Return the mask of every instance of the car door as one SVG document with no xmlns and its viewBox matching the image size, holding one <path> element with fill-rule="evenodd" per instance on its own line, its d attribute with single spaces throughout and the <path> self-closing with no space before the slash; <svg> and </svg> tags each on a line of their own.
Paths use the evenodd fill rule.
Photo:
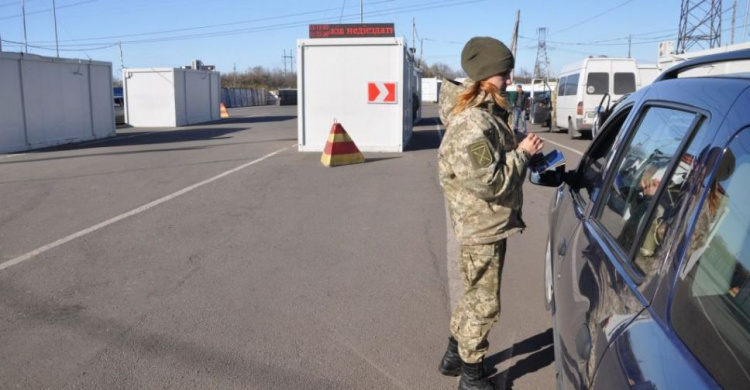
<svg viewBox="0 0 750 390">
<path fill-rule="evenodd" d="M 579 372 L 582 368 L 576 338 L 580 325 L 578 319 L 591 306 L 590 295 L 580 292 L 579 280 L 590 275 L 590 267 L 586 267 L 584 262 L 572 263 L 570 249 L 579 237 L 585 217 L 600 194 L 604 181 L 607 163 L 615 152 L 614 143 L 633 106 L 631 102 L 613 114 L 600 136 L 592 144 L 583 157 L 574 174 L 573 184 L 558 188 L 555 201 L 560 203 L 554 212 L 550 234 L 550 252 L 552 264 L 553 303 L 552 307 L 556 344 L 555 352 L 559 383 L 565 388 L 579 389 L 586 382 Z"/>
<path fill-rule="evenodd" d="M 650 299 L 642 293 L 652 285 L 651 271 L 659 267 L 652 261 L 639 264 L 630 260 L 643 250 L 641 237 L 647 232 L 651 215 L 658 210 L 657 194 L 669 187 L 671 171 L 676 168 L 685 144 L 703 123 L 703 115 L 687 108 L 667 105 L 645 105 L 631 111 L 628 120 L 617 118 L 608 122 L 601 136 L 610 133 L 621 119 L 624 123 L 618 131 L 619 135 L 609 153 L 597 194 L 584 212 L 579 213 L 579 222 L 570 235 L 558 245 L 555 287 L 556 323 L 558 328 L 565 387 L 581 389 L 590 386 L 600 359 L 609 345 L 629 323 L 647 307 Z M 574 203 L 582 199 L 588 183 L 585 179 L 571 190 Z M 589 167 L 580 167 L 584 173 Z M 617 113 L 623 116 L 624 109 Z"/>
</svg>

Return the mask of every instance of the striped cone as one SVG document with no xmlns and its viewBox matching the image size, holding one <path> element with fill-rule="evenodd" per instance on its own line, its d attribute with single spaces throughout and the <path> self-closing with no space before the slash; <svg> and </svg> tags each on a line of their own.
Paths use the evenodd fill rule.
<svg viewBox="0 0 750 390">
<path fill-rule="evenodd" d="M 220 104 L 220 117 L 223 118 L 229 118 L 229 115 L 225 105 L 222 101 Z"/>
<path fill-rule="evenodd" d="M 334 120 L 327 143 L 321 158 L 323 165 L 331 167 L 334 166 L 363 163 L 365 161 L 364 157 L 343 127 L 343 126 Z"/>
</svg>

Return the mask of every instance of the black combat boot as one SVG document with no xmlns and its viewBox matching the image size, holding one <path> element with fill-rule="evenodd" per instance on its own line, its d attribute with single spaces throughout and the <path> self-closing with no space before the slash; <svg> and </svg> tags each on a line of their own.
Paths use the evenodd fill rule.
<svg viewBox="0 0 750 390">
<path fill-rule="evenodd" d="M 457 339 L 450 337 L 447 349 L 440 363 L 439 370 L 443 375 L 456 377 L 460 375 L 463 363 L 459 354 Z"/>
<path fill-rule="evenodd" d="M 463 363 L 461 376 L 458 389 L 461 390 L 494 390 L 494 387 L 492 383 L 486 376 L 483 363 L 481 362 L 472 364 Z"/>
</svg>

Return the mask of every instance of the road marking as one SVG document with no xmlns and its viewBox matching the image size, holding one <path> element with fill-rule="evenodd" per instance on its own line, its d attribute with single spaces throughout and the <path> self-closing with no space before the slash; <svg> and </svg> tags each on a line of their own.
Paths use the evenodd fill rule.
<svg viewBox="0 0 750 390">
<path fill-rule="evenodd" d="M 41 247 L 6 262 L 0 264 L 0 271 L 30 259 L 38 255 L 81 237 L 96 231 L 120 221 L 148 210 L 156 206 L 176 198 L 187 193 L 234 173 L 272 157 L 293 147 L 297 146 L 296 142 L 295 144 L 283 148 L 252 161 L 205 180 L 159 199 L 146 204 L 123 214 L 117 216 L 93 226 Z"/>
<path fill-rule="evenodd" d="M 541 138 L 545 141 L 543 142 L 548 142 L 550 143 L 569 150 L 577 154 L 582 156 L 583 154 L 584 153 L 577 150 L 564 145 L 547 139 L 542 137 L 539 138 Z"/>
</svg>

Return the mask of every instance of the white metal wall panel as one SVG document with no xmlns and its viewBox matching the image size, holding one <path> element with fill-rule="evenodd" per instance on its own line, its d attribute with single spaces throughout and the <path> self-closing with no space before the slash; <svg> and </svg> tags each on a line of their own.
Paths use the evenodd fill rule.
<svg viewBox="0 0 750 390">
<path fill-rule="evenodd" d="M 211 73 L 211 103 L 210 107 L 211 111 L 211 120 L 217 120 L 221 119 L 219 106 L 221 97 L 221 87 L 220 74 L 216 73 Z"/>
<path fill-rule="evenodd" d="M 431 102 L 435 103 L 438 102 L 439 96 L 439 83 L 437 78 L 422 78 L 422 102 Z"/>
<path fill-rule="evenodd" d="M 298 55 L 300 67 L 298 74 L 299 150 L 320 152 L 324 149 L 334 119 L 341 123 L 361 151 L 382 152 L 397 152 L 403 150 L 404 128 L 403 107 L 405 94 L 404 89 L 408 84 L 403 74 L 404 52 L 402 39 L 328 39 L 324 42 L 300 41 L 298 45 Z M 398 103 L 394 104 L 368 104 L 368 82 L 396 82 Z"/>
<path fill-rule="evenodd" d="M 176 119 L 175 94 L 176 84 L 173 69 L 165 69 L 142 71 L 127 69 L 123 71 L 124 75 L 126 111 L 127 115 L 126 122 L 135 127 L 172 127 L 177 126 Z"/>
<path fill-rule="evenodd" d="M 23 150 L 27 148 L 25 137 L 23 104 L 20 71 L 20 61 L 12 59 L 0 60 L 0 152 L 7 152 Z"/>
<path fill-rule="evenodd" d="M 94 134 L 95 138 L 100 138 L 114 136 L 116 132 L 114 117 L 113 95 L 112 84 L 112 75 L 111 68 L 98 65 L 91 65 L 91 96 L 94 130 Z"/>
<path fill-rule="evenodd" d="M 192 71 L 185 71 L 186 79 L 187 124 L 194 124 L 212 121 L 211 110 L 211 91 L 209 86 L 210 82 L 210 74 L 206 72 Z"/>
<path fill-rule="evenodd" d="M 23 61 L 24 85 L 24 96 L 27 103 L 27 133 L 29 143 L 33 145 L 52 145 L 65 141 L 73 141 L 83 136 L 93 137 L 93 131 L 91 121 L 88 66 L 85 64 L 57 63 L 36 61 Z M 64 91 L 63 97 L 59 91 Z"/>
<path fill-rule="evenodd" d="M 183 126 L 188 123 L 187 116 L 188 111 L 186 89 L 187 91 L 187 78 L 185 72 L 179 69 L 173 69 L 173 76 L 175 81 L 174 86 L 174 97 L 173 97 L 175 104 L 175 126 Z"/>
<path fill-rule="evenodd" d="M 128 115 L 127 120 L 129 124 L 137 126 L 174 127 L 207 122 L 220 119 L 219 105 L 220 97 L 220 73 L 201 70 L 166 68 L 160 69 L 129 69 L 124 71 L 126 82 L 126 101 Z"/>
<path fill-rule="evenodd" d="M 54 58 L 14 53 L 0 53 L 0 137 L 0 152 L 19 151 L 93 139 L 114 135 L 114 122 L 110 63 Z"/>
</svg>

